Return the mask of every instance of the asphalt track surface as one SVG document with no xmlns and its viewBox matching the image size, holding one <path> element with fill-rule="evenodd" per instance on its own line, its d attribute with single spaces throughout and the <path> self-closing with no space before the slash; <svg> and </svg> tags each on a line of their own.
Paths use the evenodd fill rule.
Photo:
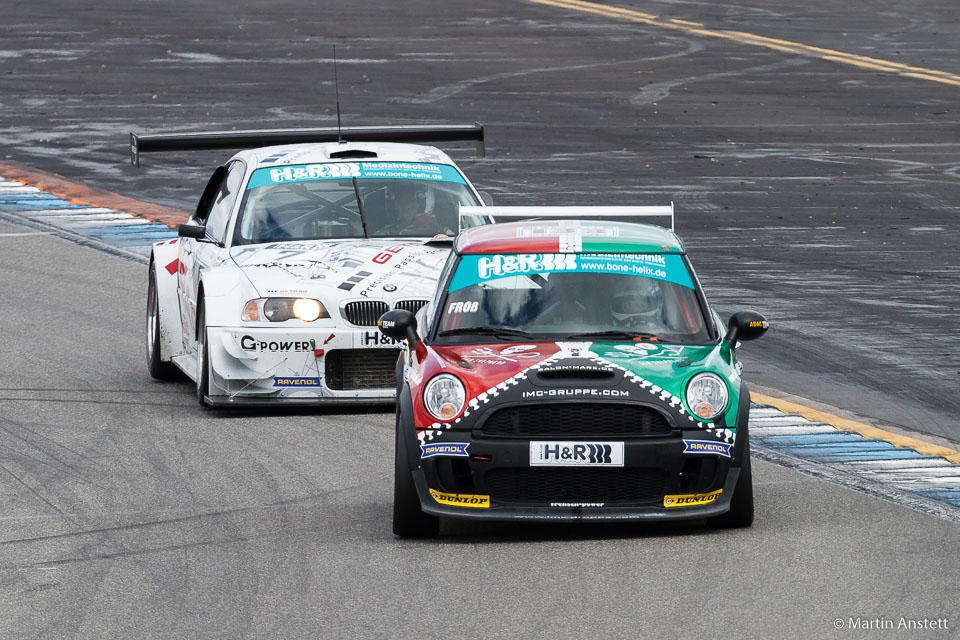
<svg viewBox="0 0 960 640">
<path fill-rule="evenodd" d="M 329 44 L 338 44 L 343 113 L 348 124 L 480 121 L 489 127 L 487 158 L 457 157 L 474 182 L 502 204 L 677 204 L 680 231 L 714 304 L 727 311 L 747 307 L 765 312 L 775 327 L 763 340 L 744 347 L 747 380 L 844 408 L 883 424 L 959 441 L 958 216 L 957 87 L 943 74 L 960 74 L 958 10 L 952 2 L 916 2 L 902 8 L 865 2 L 609 3 L 630 10 L 703 25 L 686 30 L 531 2 L 380 2 L 363 3 L 101 3 L 92 8 L 54 1 L 5 7 L 0 26 L 0 146 L 5 162 L 33 166 L 148 201 L 189 209 L 219 154 L 145 157 L 139 172 L 126 163 L 126 133 L 334 124 Z M 0 222 L 0 506 L 0 637 L 572 637 L 592 635 L 615 637 L 846 637 L 834 620 L 946 619 L 950 628 L 924 631 L 924 637 L 955 637 L 959 538 L 956 525 L 765 463 L 756 464 L 757 523 L 750 531 L 449 524 L 443 542 L 398 542 L 389 532 L 393 416 L 382 411 L 210 412 L 194 407 L 190 385 L 152 383 L 142 365 L 143 266 L 51 237 Z M 866 68 L 860 58 L 782 50 L 697 32 L 707 28 L 754 34 L 927 70 L 904 73 Z"/>
</svg>

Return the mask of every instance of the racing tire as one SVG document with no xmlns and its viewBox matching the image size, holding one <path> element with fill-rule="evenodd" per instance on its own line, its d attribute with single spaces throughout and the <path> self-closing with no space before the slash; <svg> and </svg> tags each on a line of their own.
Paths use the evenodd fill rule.
<svg viewBox="0 0 960 640">
<path fill-rule="evenodd" d="M 208 352 L 206 348 L 207 338 L 207 331 L 205 321 L 205 312 L 202 300 L 198 306 L 197 315 L 197 357 L 196 392 L 198 401 L 201 406 L 209 406 L 205 398 L 209 391 L 209 359 Z"/>
<path fill-rule="evenodd" d="M 744 451 L 744 458 L 738 479 L 736 483 L 728 512 L 710 519 L 709 524 L 714 527 L 721 528 L 743 528 L 750 527 L 754 520 L 754 503 L 749 442 L 747 442 Z"/>
<path fill-rule="evenodd" d="M 393 506 L 393 533 L 397 536 L 407 538 L 432 538 L 439 535 L 439 528 L 440 518 L 423 512 L 408 460 L 407 448 L 401 440 L 399 413 L 398 409 L 397 416 L 397 423 L 395 455 L 394 501 Z"/>
<path fill-rule="evenodd" d="M 160 348 L 161 343 L 160 328 L 159 296 L 156 281 L 156 274 L 151 260 L 149 271 L 146 314 L 146 356 L 148 372 L 152 378 L 165 381 L 175 380 L 181 377 L 179 369 L 171 362 L 165 362 L 161 359 Z"/>
</svg>

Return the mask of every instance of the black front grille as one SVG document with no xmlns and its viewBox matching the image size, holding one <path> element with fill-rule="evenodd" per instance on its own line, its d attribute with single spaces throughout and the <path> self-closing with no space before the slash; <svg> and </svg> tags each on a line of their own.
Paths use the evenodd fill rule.
<svg viewBox="0 0 960 640">
<path fill-rule="evenodd" d="M 601 404 L 566 403 L 517 406 L 497 410 L 479 427 L 482 434 L 490 436 L 507 436 L 530 437 L 557 436 L 611 435 L 626 437 L 670 434 L 671 428 L 664 415 L 658 410 L 645 406 L 605 403 Z"/>
<path fill-rule="evenodd" d="M 660 469 L 630 468 L 502 468 L 489 471 L 485 477 L 486 490 L 494 502 L 544 503 L 561 502 L 626 502 L 657 503 L 664 498 L 666 483 L 666 473 Z"/>
<path fill-rule="evenodd" d="M 427 300 L 402 300 L 398 301 L 395 308 L 409 311 L 415 314 L 427 303 Z"/>
<path fill-rule="evenodd" d="M 396 367 L 399 351 L 395 349 L 358 349 L 356 350 L 332 350 L 327 352 L 325 360 L 325 383 L 329 389 L 341 391 L 387 389 L 394 389 L 396 385 Z"/>
<path fill-rule="evenodd" d="M 389 310 L 386 302 L 377 300 L 375 301 L 359 301 L 347 303 L 344 308 L 344 317 L 349 323 L 360 326 L 376 326 L 378 320 L 382 314 Z"/>
</svg>

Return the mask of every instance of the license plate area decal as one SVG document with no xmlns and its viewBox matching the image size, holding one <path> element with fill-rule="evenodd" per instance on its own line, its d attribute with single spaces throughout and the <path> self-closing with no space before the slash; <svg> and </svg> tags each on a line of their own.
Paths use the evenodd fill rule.
<svg viewBox="0 0 960 640">
<path fill-rule="evenodd" d="M 569 441 L 530 441 L 530 466 L 587 466 L 624 467 L 624 442 Z"/>
</svg>

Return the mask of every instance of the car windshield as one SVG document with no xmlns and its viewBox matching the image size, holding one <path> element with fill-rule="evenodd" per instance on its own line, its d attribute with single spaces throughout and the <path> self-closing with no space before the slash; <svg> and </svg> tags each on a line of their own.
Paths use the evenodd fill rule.
<svg viewBox="0 0 960 640">
<path fill-rule="evenodd" d="M 438 234 L 455 235 L 458 231 L 459 205 L 475 206 L 479 204 L 456 169 L 450 166 L 418 163 L 374 162 L 342 162 L 325 164 L 295 165 L 258 169 L 252 174 L 245 192 L 234 234 L 234 244 L 246 244 L 292 240 L 379 237 L 432 237 Z M 460 224 L 465 228 L 483 221 L 466 216 Z"/>
<path fill-rule="evenodd" d="M 680 344 L 705 344 L 710 337 L 692 277 L 681 255 L 675 254 L 490 254 L 463 255 L 450 282 L 436 329 L 439 343 L 458 344 L 517 340 L 518 336 L 525 335 L 524 339 L 616 341 L 641 339 Z"/>
</svg>

